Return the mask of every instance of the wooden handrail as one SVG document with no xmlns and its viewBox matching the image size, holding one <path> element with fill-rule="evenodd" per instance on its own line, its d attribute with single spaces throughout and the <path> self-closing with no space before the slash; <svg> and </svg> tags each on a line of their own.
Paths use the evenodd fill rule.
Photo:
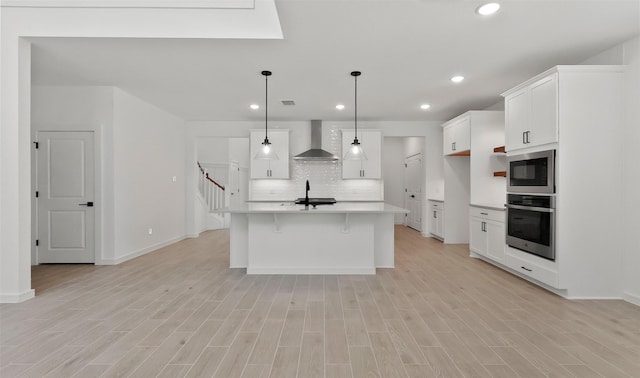
<svg viewBox="0 0 640 378">
<path fill-rule="evenodd" d="M 215 185 L 219 188 L 224 191 L 225 189 L 225 187 L 221 185 L 214 180 L 210 178 L 208 172 L 204 172 L 206 171 L 204 170 L 199 162 L 197 162 L 198 168 L 199 166 L 200 171 L 205 177 L 206 179 Z"/>
<path fill-rule="evenodd" d="M 224 191 L 225 189 L 225 187 L 221 185 L 214 180 L 210 178 L 208 173 L 205 173 L 205 178 L 212 183 L 218 187 L 222 190 Z"/>
</svg>

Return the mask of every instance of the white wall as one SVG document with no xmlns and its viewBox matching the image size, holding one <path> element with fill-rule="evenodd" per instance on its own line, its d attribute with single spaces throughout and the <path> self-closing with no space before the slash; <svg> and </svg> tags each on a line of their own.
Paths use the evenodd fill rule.
<svg viewBox="0 0 640 378">
<path fill-rule="evenodd" d="M 83 87 L 37 86 L 32 89 L 32 127 L 35 138 L 38 131 L 77 131 L 81 130 L 94 131 L 96 146 L 96 264 L 113 264 L 149 251 L 174 240 L 184 237 L 185 230 L 184 191 L 184 125 L 183 121 L 119 89 L 111 87 Z M 147 235 L 150 227 L 154 229 L 153 235 Z M 176 182 L 171 181 L 176 175 Z"/>
<path fill-rule="evenodd" d="M 637 165 L 638 157 L 638 147 L 640 143 L 640 108 L 638 104 L 640 100 L 640 36 L 624 44 L 624 64 L 628 65 L 627 71 L 625 75 L 627 106 L 625 134 L 623 138 L 625 142 L 623 157 L 623 202 L 625 206 L 624 222 L 626 226 L 625 233 L 626 237 L 623 243 L 623 271 L 624 277 L 623 284 L 624 298 L 640 305 L 640 239 L 637 234 L 640 229 L 640 202 L 637 197 L 640 186 L 640 170 Z"/>
<path fill-rule="evenodd" d="M 404 139 L 404 151 L 405 157 L 412 156 L 418 154 L 424 154 L 424 137 L 408 137 Z"/>
<path fill-rule="evenodd" d="M 115 89 L 113 126 L 114 130 L 114 216 L 115 230 L 114 264 L 142 254 L 183 238 L 185 234 L 185 159 L 184 142 L 185 138 L 184 121 L 119 89 Z M 153 228 L 153 235 L 148 234 L 148 228 Z"/>
<path fill-rule="evenodd" d="M 404 168 L 405 148 L 405 138 L 397 137 L 383 137 L 382 176 L 384 183 L 384 201 L 395 206 L 404 207 Z M 404 224 L 405 214 L 394 214 L 394 222 L 397 224 Z"/>
<path fill-rule="evenodd" d="M 229 138 L 229 161 L 237 161 L 240 167 L 246 169 L 250 168 L 250 158 L 249 153 L 250 149 L 249 140 L 248 138 Z"/>
<path fill-rule="evenodd" d="M 229 153 L 229 138 L 218 138 L 204 137 L 198 139 L 196 144 L 198 161 L 201 163 L 228 163 Z"/>
<path fill-rule="evenodd" d="M 444 168 L 443 145 L 443 130 L 441 126 L 442 122 L 429 128 L 429 135 L 425 139 L 425 144 L 424 148 L 425 154 L 426 176 L 426 198 L 429 199 L 443 200 L 444 196 Z"/>
<path fill-rule="evenodd" d="M 637 199 L 638 188 L 640 188 L 640 171 L 637 167 L 637 148 L 640 143 L 640 108 L 638 104 L 640 100 L 640 35 L 630 40 L 610 48 L 585 60 L 582 64 L 623 64 L 627 66 L 625 77 L 625 98 L 627 99 L 623 140 L 623 155 L 622 162 L 623 180 L 621 192 L 625 208 L 621 216 L 625 225 L 622 256 L 623 288 L 623 298 L 640 306 L 640 240 L 637 236 L 637 232 L 640 228 L 640 203 Z"/>
</svg>

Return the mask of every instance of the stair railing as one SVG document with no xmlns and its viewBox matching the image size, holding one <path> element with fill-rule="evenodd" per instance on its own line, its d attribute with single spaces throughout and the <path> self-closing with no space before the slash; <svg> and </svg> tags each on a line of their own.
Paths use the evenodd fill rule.
<svg viewBox="0 0 640 378">
<path fill-rule="evenodd" d="M 198 189 L 204 200 L 210 212 L 215 212 L 225 206 L 225 187 L 220 184 L 211 178 L 207 170 L 203 168 L 199 162 L 197 162 L 199 172 L 198 177 Z"/>
</svg>

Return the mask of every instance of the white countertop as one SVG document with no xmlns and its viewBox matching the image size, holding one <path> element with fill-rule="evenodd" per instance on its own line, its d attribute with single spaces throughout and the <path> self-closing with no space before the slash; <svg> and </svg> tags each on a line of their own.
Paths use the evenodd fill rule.
<svg viewBox="0 0 640 378">
<path fill-rule="evenodd" d="M 483 203 L 471 203 L 470 206 L 489 209 L 495 210 L 499 210 L 503 211 L 506 210 L 505 205 L 506 204 L 501 204 Z"/>
<path fill-rule="evenodd" d="M 409 210 L 381 202 L 341 202 L 331 205 L 318 205 L 315 209 L 311 206 L 305 209 L 305 205 L 297 205 L 292 202 L 282 202 L 278 203 L 272 202 L 253 202 L 225 208 L 219 212 L 232 213 L 241 213 L 245 214 L 258 213 L 321 213 L 325 214 L 364 213 L 409 213 Z"/>
</svg>

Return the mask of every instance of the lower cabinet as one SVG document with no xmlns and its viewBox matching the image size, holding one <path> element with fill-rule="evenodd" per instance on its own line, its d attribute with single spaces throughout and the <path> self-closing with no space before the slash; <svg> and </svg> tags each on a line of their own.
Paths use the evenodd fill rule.
<svg viewBox="0 0 640 378">
<path fill-rule="evenodd" d="M 536 257 L 531 257 L 531 255 L 513 248 L 508 247 L 505 258 L 504 265 L 521 274 L 555 288 L 559 288 L 559 276 L 557 271 L 548 267 L 552 262 L 546 262 Z M 542 266 L 545 262 L 547 266 Z"/>
<path fill-rule="evenodd" d="M 504 262 L 505 256 L 505 210 L 497 210 L 471 206 L 470 209 L 470 239 L 469 246 L 471 251 L 491 259 L 497 262 Z"/>
<path fill-rule="evenodd" d="M 445 239 L 444 238 L 443 221 L 444 202 L 429 200 L 429 224 L 430 234 L 441 240 Z"/>
</svg>

